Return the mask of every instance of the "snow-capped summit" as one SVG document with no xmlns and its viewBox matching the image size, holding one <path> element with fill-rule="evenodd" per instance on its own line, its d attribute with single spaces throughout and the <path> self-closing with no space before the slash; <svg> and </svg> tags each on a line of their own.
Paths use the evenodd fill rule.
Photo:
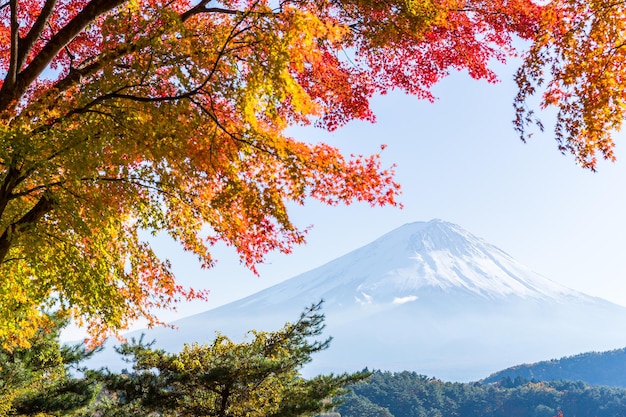
<svg viewBox="0 0 626 417">
<path fill-rule="evenodd" d="M 307 373 L 351 371 L 366 367 L 393 371 L 410 370 L 450 380 L 477 380 L 498 370 L 514 365 L 570 355 L 592 350 L 608 350 L 626 346 L 626 308 L 571 290 L 535 273 L 501 250 L 455 225 L 441 220 L 407 224 L 333 261 L 243 299 L 175 322 L 179 330 L 152 329 L 146 335 L 164 349 L 179 350 L 185 342 L 209 342 L 217 331 L 239 339 L 250 329 L 271 330 L 297 318 L 303 308 L 324 299 L 328 335 L 334 336 L 331 348 L 317 356 L 306 369 Z"/>
<path fill-rule="evenodd" d="M 344 308 L 352 303 L 363 304 L 401 303 L 415 301 L 426 296 L 432 298 L 437 291 L 463 293 L 491 299 L 511 297 L 532 298 L 559 301 L 570 297 L 589 298 L 543 277 L 516 261 L 506 253 L 454 224 L 436 219 L 428 222 L 417 222 L 404 225 L 386 234 L 369 244 L 353 251 L 326 264 L 233 304 L 247 309 L 256 304 L 311 302 L 323 297 L 327 302 L 327 308 L 333 308 L 337 302 Z"/>
<path fill-rule="evenodd" d="M 405 225 L 380 238 L 377 247 L 383 251 L 393 251 L 395 246 L 403 260 L 397 263 L 394 268 L 388 268 L 383 277 L 374 278 L 373 287 L 388 286 L 397 290 L 408 291 L 418 291 L 425 287 L 433 287 L 445 290 L 464 290 L 488 298 L 499 298 L 509 296 L 551 299 L 559 299 L 565 296 L 573 296 L 575 292 L 535 273 L 515 260 L 503 251 L 466 231 L 457 225 L 436 219 L 426 223 L 413 223 Z"/>
</svg>

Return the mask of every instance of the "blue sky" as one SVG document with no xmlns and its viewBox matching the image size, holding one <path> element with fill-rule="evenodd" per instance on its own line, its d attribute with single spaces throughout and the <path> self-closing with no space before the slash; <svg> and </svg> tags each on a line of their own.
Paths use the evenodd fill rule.
<svg viewBox="0 0 626 417">
<path fill-rule="evenodd" d="M 601 163 L 596 174 L 576 166 L 573 156 L 560 154 L 550 131 L 538 135 L 526 145 L 517 138 L 512 125 L 515 88 L 512 78 L 513 65 L 500 68 L 502 83 L 493 85 L 473 80 L 462 74 L 454 74 L 434 88 L 438 100 L 434 103 L 420 101 L 399 92 L 376 98 L 373 107 L 378 119 L 377 123 L 354 122 L 332 133 L 307 128 L 295 130 L 293 135 L 303 140 L 328 142 L 349 153 L 368 154 L 379 152 L 381 143 L 388 145 L 382 155 L 384 165 L 396 164 L 397 180 L 402 184 L 404 209 L 390 208 L 372 208 L 365 204 L 329 207 L 311 201 L 303 207 L 293 207 L 291 215 L 300 227 L 312 225 L 307 244 L 297 248 L 289 255 L 271 255 L 259 269 L 261 276 L 256 277 L 241 267 L 233 250 L 218 247 L 215 251 L 219 266 L 210 270 L 201 270 L 192 257 L 186 255 L 165 240 L 156 241 L 157 249 L 171 260 L 182 283 L 212 290 L 209 302 L 180 306 L 178 314 L 164 313 L 163 318 L 170 320 L 209 309 L 237 299 L 316 267 L 368 243 L 383 234 L 405 223 L 439 218 L 458 224 L 470 232 L 497 246 L 538 273 L 570 287 L 626 306 L 626 192 L 626 154 L 623 150 L 624 134 L 618 135 L 617 164 Z"/>
</svg>

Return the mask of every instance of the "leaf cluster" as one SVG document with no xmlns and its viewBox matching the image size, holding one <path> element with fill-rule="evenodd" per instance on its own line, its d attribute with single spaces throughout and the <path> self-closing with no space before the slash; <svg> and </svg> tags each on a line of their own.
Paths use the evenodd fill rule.
<svg viewBox="0 0 626 417">
<path fill-rule="evenodd" d="M 524 140 L 531 136 L 530 126 L 534 123 L 543 128 L 533 109 L 528 107 L 527 102 L 532 95 L 540 94 L 542 108 L 556 107 L 555 137 L 561 151 L 574 154 L 580 166 L 595 170 L 599 157 L 610 160 L 615 160 L 613 134 L 621 129 L 626 113 L 626 92 L 624 85 L 626 70 L 626 5 L 622 2 L 610 0 L 583 1 L 573 0 L 564 0 L 550 3 L 544 8 L 540 34 L 528 52 L 516 76 L 519 92 L 515 102 L 517 115 L 515 126 Z"/>
</svg>

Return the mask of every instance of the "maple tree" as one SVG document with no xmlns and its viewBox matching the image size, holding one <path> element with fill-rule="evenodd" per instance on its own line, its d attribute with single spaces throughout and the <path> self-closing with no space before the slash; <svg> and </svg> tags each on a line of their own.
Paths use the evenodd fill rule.
<svg viewBox="0 0 626 417">
<path fill-rule="evenodd" d="M 353 119 L 374 120 L 368 99 L 397 87 L 421 98 L 433 100 L 430 88 L 451 70 L 466 70 L 474 78 L 497 80 L 488 63 L 514 54 L 514 37 L 536 41 L 520 76 L 520 131 L 530 118 L 522 105 L 540 77 L 537 67 L 549 62 L 544 53 L 574 64 L 565 33 L 554 23 L 573 9 L 572 28 L 579 17 L 576 10 L 594 7 L 568 0 L 544 7 L 527 0 L 361 0 L 283 1 L 249 0 L 4 0 L 0 5 L 0 200 L 0 339 L 5 347 L 24 345 L 45 321 L 44 309 L 58 310 L 87 325 L 96 342 L 141 317 L 156 325 L 158 308 L 169 308 L 182 298 L 203 298 L 207 294 L 178 286 L 167 261 L 157 257 L 140 232 L 166 232 L 186 250 L 196 254 L 204 268 L 212 265 L 210 246 L 220 240 L 232 245 L 251 269 L 271 250 L 287 252 L 305 236 L 289 219 L 286 202 L 303 203 L 309 196 L 329 204 L 365 201 L 371 204 L 395 204 L 399 188 L 393 179 L 393 168 L 382 168 L 378 155 L 344 157 L 335 147 L 298 141 L 284 133 L 287 126 L 312 124 L 332 131 Z M 545 103 L 570 105 L 556 93 L 569 78 L 553 66 L 554 80 Z M 564 117 L 565 129 L 593 150 L 606 150 L 604 143 L 569 125 Z M 587 148 L 574 146 L 564 145 L 588 161 Z M 593 108 L 618 108 L 621 104 L 612 101 Z M 554 37 L 539 36 L 547 26 Z M 620 33 L 619 25 L 609 23 L 610 29 Z M 588 78 L 574 85 L 596 83 Z M 610 78 L 619 80 L 619 67 Z"/>
</svg>

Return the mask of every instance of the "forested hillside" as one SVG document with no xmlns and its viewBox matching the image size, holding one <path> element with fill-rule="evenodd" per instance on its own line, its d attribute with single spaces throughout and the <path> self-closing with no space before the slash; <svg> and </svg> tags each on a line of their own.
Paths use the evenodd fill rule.
<svg viewBox="0 0 626 417">
<path fill-rule="evenodd" d="M 482 382 L 489 383 L 497 382 L 505 378 L 513 380 L 520 378 L 539 381 L 566 380 L 583 381 L 592 385 L 603 385 L 619 387 L 626 387 L 626 348 L 603 352 L 590 352 L 568 357 L 535 363 L 515 366 L 493 374 Z"/>
<path fill-rule="evenodd" d="M 612 417 L 626 415 L 626 389 L 588 385 L 582 382 L 557 381 L 549 382 L 535 382 L 506 380 L 496 384 L 443 382 L 439 380 L 410 372 L 393 373 L 377 371 L 367 381 L 354 385 L 354 391 L 336 411 L 343 417 L 503 417 L 553 417 L 561 411 L 564 416 L 579 416 Z"/>
</svg>

